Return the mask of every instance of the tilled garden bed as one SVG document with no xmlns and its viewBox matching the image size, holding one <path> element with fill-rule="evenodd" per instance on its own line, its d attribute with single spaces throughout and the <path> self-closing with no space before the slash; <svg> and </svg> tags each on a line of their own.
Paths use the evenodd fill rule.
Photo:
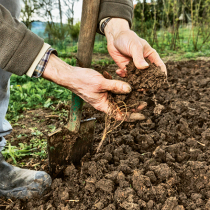
<svg viewBox="0 0 210 210">
<path fill-rule="evenodd" d="M 210 62 L 202 61 L 187 61 L 183 62 L 167 62 L 168 78 L 168 85 L 164 86 L 154 93 L 149 91 L 142 96 L 141 100 L 147 102 L 147 107 L 141 112 L 146 116 L 146 120 L 131 123 L 125 122 L 107 136 L 99 152 L 95 152 L 100 141 L 104 127 L 104 114 L 96 111 L 89 107 L 84 112 L 84 118 L 96 117 L 97 121 L 94 143 L 94 150 L 83 158 L 81 162 L 81 166 L 76 167 L 73 165 L 68 166 L 64 172 L 64 177 L 54 179 L 50 190 L 46 195 L 40 198 L 27 201 L 16 200 L 7 207 L 7 209 L 62 210 L 95 210 L 99 209 L 108 210 L 133 210 L 146 209 L 157 210 L 210 209 L 210 105 Z"/>
</svg>

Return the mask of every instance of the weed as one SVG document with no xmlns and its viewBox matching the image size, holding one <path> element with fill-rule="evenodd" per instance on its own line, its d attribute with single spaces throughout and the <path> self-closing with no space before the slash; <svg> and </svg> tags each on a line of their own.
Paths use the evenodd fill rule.
<svg viewBox="0 0 210 210">
<path fill-rule="evenodd" d="M 30 144 L 32 148 L 35 148 L 39 151 L 36 151 L 32 154 L 30 154 L 36 157 L 40 157 L 42 159 L 46 159 L 47 157 L 47 141 L 46 139 L 32 138 L 30 142 Z"/>
<path fill-rule="evenodd" d="M 26 156 L 31 155 L 32 151 L 33 150 L 35 150 L 29 146 L 25 145 L 27 144 L 19 143 L 19 148 L 15 146 L 11 146 L 10 142 L 6 147 L 4 151 L 2 151 L 2 153 L 5 159 L 12 158 L 14 164 L 16 165 L 17 163 L 17 159 L 20 159 Z"/>
</svg>

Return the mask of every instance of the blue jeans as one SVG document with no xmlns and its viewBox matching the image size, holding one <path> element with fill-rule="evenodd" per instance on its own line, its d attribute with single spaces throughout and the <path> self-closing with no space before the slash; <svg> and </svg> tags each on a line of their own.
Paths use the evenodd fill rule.
<svg viewBox="0 0 210 210">
<path fill-rule="evenodd" d="M 8 108 L 10 93 L 10 79 L 11 73 L 5 71 L 0 68 L 0 152 L 2 151 L 6 143 L 4 136 L 8 134 L 12 131 L 12 128 L 10 124 L 5 118 L 6 113 Z M 0 4 L 7 8 L 11 13 L 14 18 L 18 19 L 20 14 L 21 6 L 20 0 L 0 0 Z"/>
</svg>

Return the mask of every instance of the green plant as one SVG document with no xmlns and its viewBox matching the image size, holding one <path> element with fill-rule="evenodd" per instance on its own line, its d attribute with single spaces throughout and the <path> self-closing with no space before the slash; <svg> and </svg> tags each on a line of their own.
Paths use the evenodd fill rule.
<svg viewBox="0 0 210 210">
<path fill-rule="evenodd" d="M 80 22 L 79 22 L 74 25 L 70 25 L 69 29 L 69 33 L 70 35 L 73 39 L 74 40 L 78 40 L 80 28 Z"/>
<path fill-rule="evenodd" d="M 47 157 L 47 141 L 46 139 L 32 138 L 30 141 L 30 145 L 32 148 L 36 148 L 36 151 L 32 154 L 30 154 L 36 157 L 40 157 L 42 159 L 46 159 Z"/>
<path fill-rule="evenodd" d="M 210 19 L 210 0 L 174 0 L 176 1 L 168 0 L 159 0 L 155 1 L 153 0 L 149 3 L 145 1 L 139 1 L 135 8 L 134 13 L 133 29 L 139 34 L 139 36 L 147 40 L 152 47 L 156 49 L 160 53 L 165 55 L 170 54 L 172 50 L 174 54 L 175 53 L 179 53 L 180 51 L 191 52 L 198 52 L 202 50 L 202 52 L 208 50 L 210 41 L 210 27 L 209 23 Z"/>
<path fill-rule="evenodd" d="M 11 94 L 9 106 L 7 114 L 7 119 L 16 122 L 22 117 L 25 117 L 20 113 L 28 109 L 33 109 L 41 107 L 48 108 L 52 105 L 55 104 L 59 103 L 61 101 L 70 101 L 71 97 L 71 92 L 68 90 L 44 79 L 42 78 L 30 78 L 26 76 L 18 77 L 20 76 L 12 75 L 11 80 L 11 87 L 10 85 Z"/>
<path fill-rule="evenodd" d="M 12 158 L 13 162 L 16 166 L 17 162 L 16 158 L 17 159 L 21 159 L 26 156 L 31 155 L 31 153 L 34 149 L 35 148 L 30 148 L 32 147 L 25 145 L 27 144 L 19 143 L 19 148 L 15 146 L 11 146 L 10 142 L 6 147 L 4 151 L 2 151 L 2 155 L 3 155 L 5 159 Z"/>
<path fill-rule="evenodd" d="M 112 59 L 99 59 L 101 60 L 94 61 L 93 60 L 92 65 L 97 64 L 104 66 L 112 64 L 116 64 L 115 63 Z"/>
</svg>

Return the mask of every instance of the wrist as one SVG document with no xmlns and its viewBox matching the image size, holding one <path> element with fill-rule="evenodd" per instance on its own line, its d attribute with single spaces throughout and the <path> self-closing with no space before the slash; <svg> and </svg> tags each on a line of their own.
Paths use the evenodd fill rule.
<svg viewBox="0 0 210 210">
<path fill-rule="evenodd" d="M 55 55 L 53 54 L 51 54 L 49 60 L 45 69 L 42 75 L 42 77 L 59 85 L 67 88 L 70 89 L 69 85 L 71 80 L 70 81 L 71 76 L 70 76 L 73 69 L 73 67 L 67 64 Z M 69 77 L 69 79 L 67 78 L 65 77 Z M 68 82 L 68 83 L 66 82 L 67 80 Z"/>
<path fill-rule="evenodd" d="M 111 36 L 114 38 L 116 38 L 120 33 L 125 31 L 130 30 L 129 24 L 127 20 L 120 18 L 112 18 L 107 24 L 104 30 L 105 35 L 108 39 L 110 35 Z"/>
</svg>

